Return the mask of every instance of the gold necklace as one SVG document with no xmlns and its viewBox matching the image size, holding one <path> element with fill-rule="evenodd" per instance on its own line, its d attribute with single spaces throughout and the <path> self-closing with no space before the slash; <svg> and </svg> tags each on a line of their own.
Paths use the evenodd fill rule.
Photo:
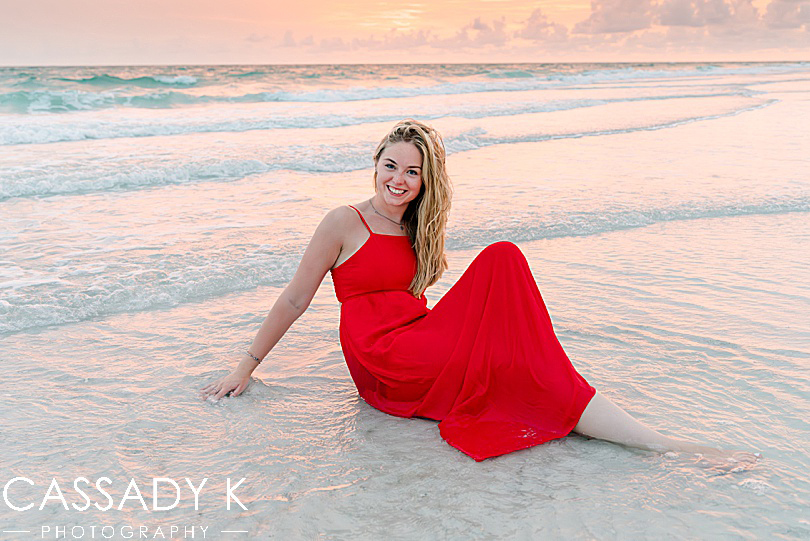
<svg viewBox="0 0 810 541">
<path fill-rule="evenodd" d="M 395 221 L 380 213 L 374 206 L 372 200 L 369 200 L 369 202 L 372 207 L 375 213 L 393 223 L 399 226 L 401 230 L 404 230 L 404 225 L 400 222 Z"/>
</svg>

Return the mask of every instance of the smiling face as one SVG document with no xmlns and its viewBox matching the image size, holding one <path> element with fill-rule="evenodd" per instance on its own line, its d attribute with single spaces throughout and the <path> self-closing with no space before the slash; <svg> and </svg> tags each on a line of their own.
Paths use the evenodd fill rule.
<svg viewBox="0 0 810 541">
<path fill-rule="evenodd" d="M 409 142 L 400 141 L 388 144 L 381 154 L 375 168 L 377 197 L 382 199 L 385 204 L 398 207 L 407 205 L 418 196 L 422 187 L 422 167 L 423 157 L 417 146 Z"/>
</svg>

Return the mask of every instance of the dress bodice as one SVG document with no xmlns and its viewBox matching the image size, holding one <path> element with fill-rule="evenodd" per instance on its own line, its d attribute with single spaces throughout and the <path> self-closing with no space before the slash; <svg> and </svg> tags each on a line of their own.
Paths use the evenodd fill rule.
<svg viewBox="0 0 810 541">
<path fill-rule="evenodd" d="M 342 303 L 354 297 L 370 293 L 386 291 L 408 291 L 417 268 L 416 256 L 408 236 L 385 235 L 372 232 L 360 213 L 356 208 L 352 207 L 357 212 L 370 235 L 364 244 L 346 260 L 331 270 L 332 277 L 337 298 Z"/>
</svg>

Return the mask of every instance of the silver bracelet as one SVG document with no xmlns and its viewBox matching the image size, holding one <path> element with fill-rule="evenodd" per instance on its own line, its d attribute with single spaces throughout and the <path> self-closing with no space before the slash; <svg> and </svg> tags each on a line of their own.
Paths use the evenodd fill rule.
<svg viewBox="0 0 810 541">
<path fill-rule="evenodd" d="M 262 359 L 260 359 L 254 355 L 248 350 L 246 350 L 245 353 L 258 363 L 260 364 L 262 361 Z"/>
</svg>

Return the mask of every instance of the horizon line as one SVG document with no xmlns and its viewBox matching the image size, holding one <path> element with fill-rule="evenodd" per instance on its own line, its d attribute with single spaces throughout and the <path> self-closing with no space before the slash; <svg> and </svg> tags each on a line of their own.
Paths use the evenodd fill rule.
<svg viewBox="0 0 810 541">
<path fill-rule="evenodd" d="M 263 66 L 413 66 L 417 65 L 424 66 L 453 65 L 463 66 L 468 65 L 553 65 L 558 64 L 577 65 L 600 64 L 709 64 L 713 63 L 736 64 L 750 64 L 809 63 L 810 59 L 806 60 L 728 60 L 716 59 L 714 60 L 704 60 L 660 61 L 656 60 L 634 61 L 558 61 L 536 62 L 509 61 L 497 62 L 392 62 L 388 63 L 378 62 L 297 63 L 183 63 L 91 64 L 34 64 L 0 65 L 0 69 L 19 68 L 80 68 L 153 67 L 238 67 Z"/>
</svg>

